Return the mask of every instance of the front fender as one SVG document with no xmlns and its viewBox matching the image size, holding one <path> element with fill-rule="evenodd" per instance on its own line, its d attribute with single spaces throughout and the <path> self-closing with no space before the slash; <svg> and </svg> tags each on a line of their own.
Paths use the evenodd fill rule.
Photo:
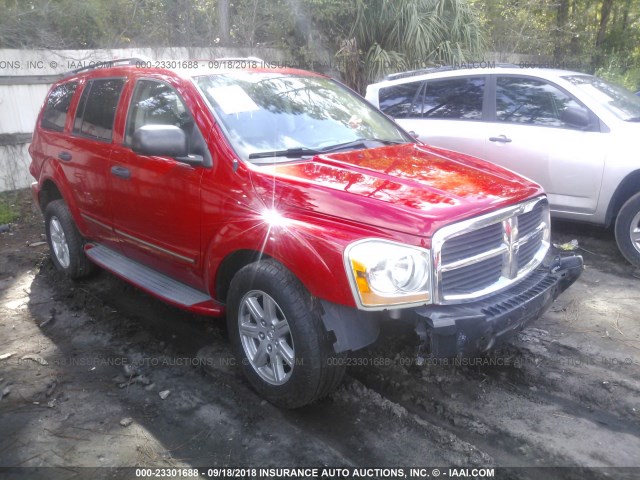
<svg viewBox="0 0 640 480">
<path fill-rule="evenodd" d="M 205 266 L 210 292 L 214 292 L 221 266 L 226 257 L 240 251 L 256 252 L 255 258 L 262 256 L 273 258 L 281 263 L 295 275 L 313 296 L 332 302 L 351 307 L 356 307 L 349 285 L 343 262 L 343 251 L 350 242 L 362 237 L 362 233 L 337 230 L 331 226 L 290 219 L 271 219 L 257 216 L 228 225 L 215 235 L 210 242 Z"/>
<path fill-rule="evenodd" d="M 356 307 L 345 269 L 343 257 L 347 245 L 363 238 L 385 238 L 390 234 L 368 227 L 315 216 L 311 218 L 298 217 L 292 219 L 292 211 L 287 218 L 255 213 L 247 214 L 242 221 L 229 222 L 212 237 L 207 248 L 205 267 L 205 276 L 208 280 L 208 289 L 212 296 L 217 297 L 214 292 L 226 291 L 226 286 L 219 284 L 220 280 L 230 282 L 229 272 L 220 272 L 226 260 L 238 252 L 255 252 L 248 257 L 244 256 L 245 264 L 261 257 L 268 257 L 277 260 L 293 273 L 313 296 L 334 303 L 350 307 Z M 216 298 L 222 302 L 225 298 Z"/>
</svg>

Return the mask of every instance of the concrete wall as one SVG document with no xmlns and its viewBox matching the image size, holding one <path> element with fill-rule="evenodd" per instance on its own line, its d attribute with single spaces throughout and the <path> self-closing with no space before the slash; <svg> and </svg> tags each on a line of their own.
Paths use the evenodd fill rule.
<svg viewBox="0 0 640 480">
<path fill-rule="evenodd" d="M 0 191 L 15 190 L 21 188 L 27 187 L 33 180 L 29 173 L 28 168 L 30 160 L 28 153 L 28 142 L 23 144 L 0 146 Z"/>
<path fill-rule="evenodd" d="M 253 56 L 268 61 L 282 61 L 287 60 L 281 50 L 270 48 L 247 49 L 213 48 L 145 48 L 140 49 L 88 50 L 14 50 L 0 49 L 0 191 L 12 190 L 27 187 L 32 180 L 28 171 L 30 159 L 27 151 L 37 116 L 50 86 L 65 72 L 94 63 L 115 59 L 136 57 L 151 60 L 178 61 L 194 59 L 212 59 L 228 57 L 242 57 Z"/>
</svg>

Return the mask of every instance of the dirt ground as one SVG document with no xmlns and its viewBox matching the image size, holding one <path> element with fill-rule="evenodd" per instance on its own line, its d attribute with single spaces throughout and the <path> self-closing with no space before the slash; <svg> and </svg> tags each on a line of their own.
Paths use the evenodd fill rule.
<svg viewBox="0 0 640 480">
<path fill-rule="evenodd" d="M 415 340 L 410 328 L 388 327 L 377 344 L 355 355 L 339 390 L 318 404 L 296 411 L 281 411 L 256 396 L 234 365 L 223 321 L 194 316 L 172 308 L 105 272 L 76 283 L 55 272 L 48 255 L 41 214 L 34 212 L 27 192 L 21 192 L 16 201 L 22 218 L 0 237 L 0 465 L 0 478 L 126 478 L 110 469 L 85 470 L 81 467 L 190 467 L 194 466 L 353 467 L 509 467 L 507 478 L 542 478 L 531 470 L 514 467 L 575 467 L 567 470 L 545 470 L 544 478 L 639 478 L 640 469 L 588 469 L 584 467 L 640 467 L 640 280 L 619 253 L 611 232 L 567 223 L 554 222 L 554 242 L 579 241 L 586 268 L 580 280 L 560 297 L 544 317 L 494 354 L 459 365 L 412 365 Z M 26 467 L 59 467 L 41 470 Z"/>
</svg>

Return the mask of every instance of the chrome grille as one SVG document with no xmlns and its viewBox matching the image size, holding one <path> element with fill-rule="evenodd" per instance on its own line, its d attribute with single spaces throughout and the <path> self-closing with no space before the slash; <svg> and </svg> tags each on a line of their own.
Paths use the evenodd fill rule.
<svg viewBox="0 0 640 480">
<path fill-rule="evenodd" d="M 518 251 L 517 258 L 518 256 L 518 265 L 525 265 L 530 262 L 538 251 L 542 242 L 543 234 L 542 232 L 539 232 L 527 242 L 521 245 Z"/>
<path fill-rule="evenodd" d="M 442 273 L 442 290 L 448 294 L 466 294 L 477 290 L 478 285 L 490 285 L 496 282 L 500 279 L 502 272 L 502 260 L 498 257 L 492 257 L 485 260 Z"/>
<path fill-rule="evenodd" d="M 473 300 L 503 289 L 519 281 L 541 263 L 549 247 L 549 230 L 550 224 L 548 203 L 545 197 L 541 197 L 479 217 L 442 228 L 434 235 L 432 251 L 435 270 L 434 299 L 436 303 L 456 303 Z"/>
<path fill-rule="evenodd" d="M 521 236 L 526 235 L 534 231 L 539 225 L 541 220 L 541 216 L 544 212 L 544 206 L 541 204 L 537 204 L 530 212 L 526 212 L 518 216 L 518 228 Z"/>
<path fill-rule="evenodd" d="M 443 245 L 442 252 L 442 262 L 448 264 L 472 256 L 474 252 L 494 249 L 501 245 L 503 238 L 503 230 L 501 224 L 497 223 L 468 233 L 468 234 L 452 238 Z"/>
</svg>

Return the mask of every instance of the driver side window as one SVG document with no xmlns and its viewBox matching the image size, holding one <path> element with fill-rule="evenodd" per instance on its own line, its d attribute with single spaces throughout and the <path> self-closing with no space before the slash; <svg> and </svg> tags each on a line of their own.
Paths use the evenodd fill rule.
<svg viewBox="0 0 640 480">
<path fill-rule="evenodd" d="M 127 123 L 125 143 L 131 145 L 134 132 L 139 128 L 146 125 L 172 125 L 182 128 L 190 137 L 193 127 L 193 122 L 183 102 L 175 90 L 167 85 L 159 82 L 148 80 L 139 80 L 136 86 L 128 116 Z"/>
<path fill-rule="evenodd" d="M 563 121 L 563 112 L 569 107 L 582 108 L 580 104 L 555 86 L 541 80 L 524 77 L 497 77 L 496 92 L 496 121 L 549 127 L 572 128 L 577 128 Z"/>
<path fill-rule="evenodd" d="M 178 93 L 170 86 L 161 82 L 152 80 L 139 80 L 136 85 L 128 114 L 125 139 L 125 145 L 131 146 L 135 131 L 145 125 L 171 125 L 179 127 L 186 133 L 189 146 L 189 155 L 201 155 L 210 162 L 211 158 L 203 136 Z"/>
</svg>

